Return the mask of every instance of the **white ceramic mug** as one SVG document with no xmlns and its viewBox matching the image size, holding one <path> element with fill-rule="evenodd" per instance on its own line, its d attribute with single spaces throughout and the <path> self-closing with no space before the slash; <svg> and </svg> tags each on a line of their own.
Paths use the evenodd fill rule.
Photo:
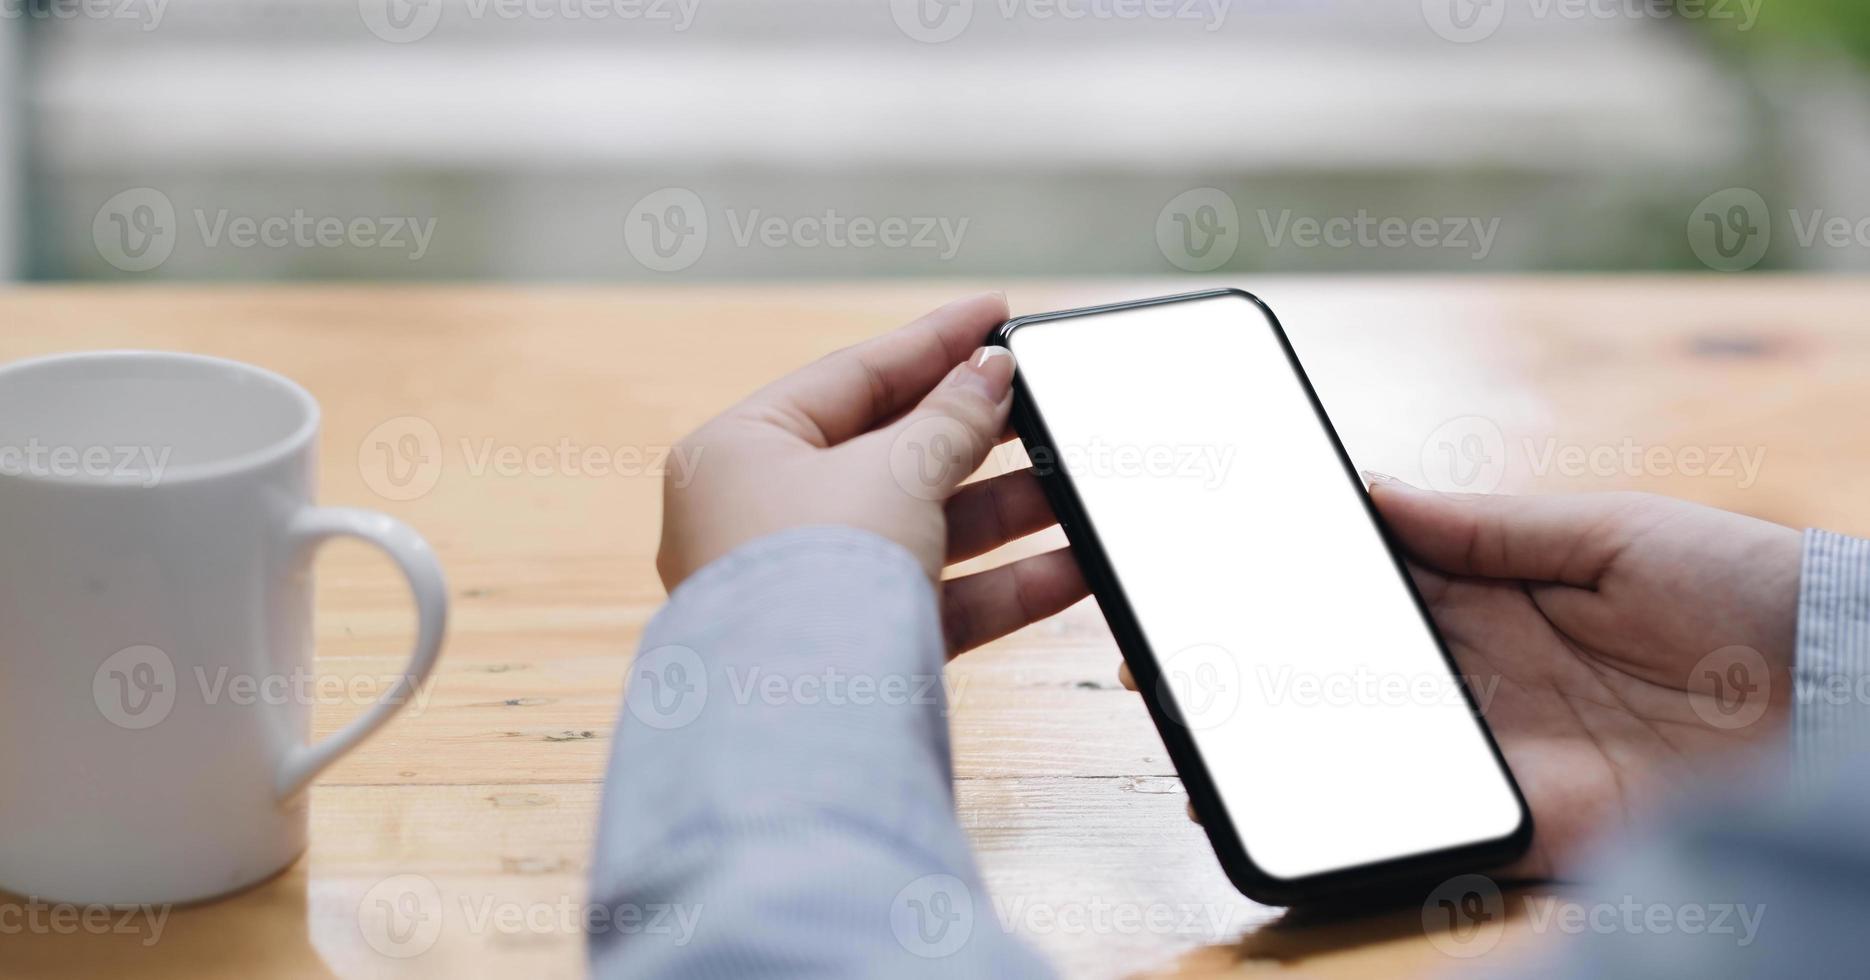
<svg viewBox="0 0 1870 980">
<path fill-rule="evenodd" d="M 445 629 L 447 596 L 441 571 L 427 543 L 404 524 L 380 513 L 313 506 L 319 406 L 302 387 L 272 372 L 232 361 L 186 354 L 126 351 L 53 356 L 0 367 L 0 889 L 58 902 L 109 904 L 191 902 L 239 891 L 288 867 L 307 844 L 306 789 L 318 773 L 377 729 L 410 698 L 435 665 Z M 383 548 L 407 576 L 418 608 L 418 635 L 409 668 L 362 715 L 325 741 L 310 746 L 311 558 L 319 543 L 343 535 Z"/>
</svg>

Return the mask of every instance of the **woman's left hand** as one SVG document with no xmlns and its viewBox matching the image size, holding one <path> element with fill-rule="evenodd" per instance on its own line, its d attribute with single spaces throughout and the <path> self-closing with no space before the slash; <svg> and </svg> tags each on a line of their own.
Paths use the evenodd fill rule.
<svg viewBox="0 0 1870 980">
<path fill-rule="evenodd" d="M 1067 548 L 942 582 L 943 568 L 1052 525 L 1056 521 L 1030 468 L 962 485 L 1006 436 L 1014 364 L 1010 351 L 978 345 L 1008 314 L 1004 295 L 993 292 L 958 300 L 894 332 L 832 354 L 774 382 L 687 436 L 680 453 L 694 465 L 665 479 L 663 531 L 657 569 L 671 591 L 699 568 L 757 538 L 794 527 L 837 524 L 869 531 L 900 544 L 916 557 L 940 591 L 944 629 L 951 656 L 1055 614 L 1087 595 L 1087 586 Z"/>
</svg>

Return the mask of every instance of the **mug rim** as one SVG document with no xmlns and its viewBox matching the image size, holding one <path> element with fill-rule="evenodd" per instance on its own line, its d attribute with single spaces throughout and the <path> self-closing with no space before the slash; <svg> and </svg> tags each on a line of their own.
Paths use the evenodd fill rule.
<svg viewBox="0 0 1870 980">
<path fill-rule="evenodd" d="M 91 361 L 171 362 L 228 369 L 256 378 L 284 393 L 300 407 L 302 419 L 294 430 L 282 438 L 252 450 L 207 462 L 183 464 L 167 468 L 154 486 L 214 480 L 258 470 L 303 451 L 316 436 L 322 420 L 319 403 L 302 385 L 278 372 L 240 360 L 191 352 L 127 348 L 55 353 L 33 356 L 0 364 L 0 385 L 21 373 L 58 364 Z M 140 481 L 78 475 L 51 474 L 26 470 L 16 472 L 0 469 L 0 479 L 59 486 L 144 489 L 150 486 Z"/>
</svg>

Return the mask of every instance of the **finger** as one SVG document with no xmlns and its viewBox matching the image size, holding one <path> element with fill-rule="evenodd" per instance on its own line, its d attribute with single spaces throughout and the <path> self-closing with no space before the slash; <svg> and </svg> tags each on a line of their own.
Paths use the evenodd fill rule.
<svg viewBox="0 0 1870 980">
<path fill-rule="evenodd" d="M 853 452 L 883 452 L 889 471 L 902 489 L 926 500 L 946 500 L 984 461 L 999 441 L 1012 403 L 1011 381 L 1015 370 L 1012 352 L 1000 347 L 982 347 L 966 361 L 957 365 L 911 412 L 895 424 L 852 441 Z"/>
<path fill-rule="evenodd" d="M 1202 823 L 1193 805 L 1192 800 L 1189 800 L 1187 804 L 1187 813 L 1190 820 L 1198 825 Z"/>
<path fill-rule="evenodd" d="M 990 331 L 1008 318 L 1005 294 L 991 291 L 954 301 L 895 331 L 833 353 L 769 385 L 742 402 L 738 409 L 773 419 L 793 430 L 798 436 L 821 447 L 835 445 L 864 432 L 915 403 L 983 341 Z"/>
<path fill-rule="evenodd" d="M 972 483 L 959 488 L 946 504 L 948 536 L 946 561 L 953 563 L 985 553 L 1011 541 L 1054 525 L 1056 519 L 1035 474 L 1028 468 Z"/>
<path fill-rule="evenodd" d="M 1088 594 L 1088 588 L 1069 549 L 1061 549 L 942 583 L 942 617 L 950 655 L 958 654 L 1062 611 Z"/>
<path fill-rule="evenodd" d="M 1426 604 L 1432 609 L 1438 605 L 1449 588 L 1450 580 L 1448 576 L 1423 566 L 1415 561 L 1406 561 L 1405 566 L 1418 592 Z"/>
<path fill-rule="evenodd" d="M 1447 494 L 1420 489 L 1379 474 L 1367 474 L 1374 504 L 1404 549 L 1424 565 L 1448 574 L 1556 582 L 1592 588 L 1628 538 L 1623 532 L 1625 517 L 1644 499 L 1642 495 L 1614 493 L 1515 496 L 1494 494 Z"/>
</svg>

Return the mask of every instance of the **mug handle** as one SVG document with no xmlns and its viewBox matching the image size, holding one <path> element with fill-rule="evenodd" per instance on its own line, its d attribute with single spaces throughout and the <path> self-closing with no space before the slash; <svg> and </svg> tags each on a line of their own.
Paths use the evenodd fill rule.
<svg viewBox="0 0 1870 980">
<path fill-rule="evenodd" d="M 408 525 L 387 515 L 362 509 L 309 507 L 297 514 L 287 531 L 291 548 L 303 555 L 330 538 L 348 537 L 376 545 L 398 565 L 408 582 L 418 610 L 418 631 L 408 669 L 365 713 L 323 741 L 295 748 L 282 765 L 276 784 L 277 797 L 284 802 L 305 789 L 317 775 L 387 722 L 407 701 L 432 672 L 438 658 L 445 631 L 449 600 L 442 572 L 429 544 Z"/>
</svg>

